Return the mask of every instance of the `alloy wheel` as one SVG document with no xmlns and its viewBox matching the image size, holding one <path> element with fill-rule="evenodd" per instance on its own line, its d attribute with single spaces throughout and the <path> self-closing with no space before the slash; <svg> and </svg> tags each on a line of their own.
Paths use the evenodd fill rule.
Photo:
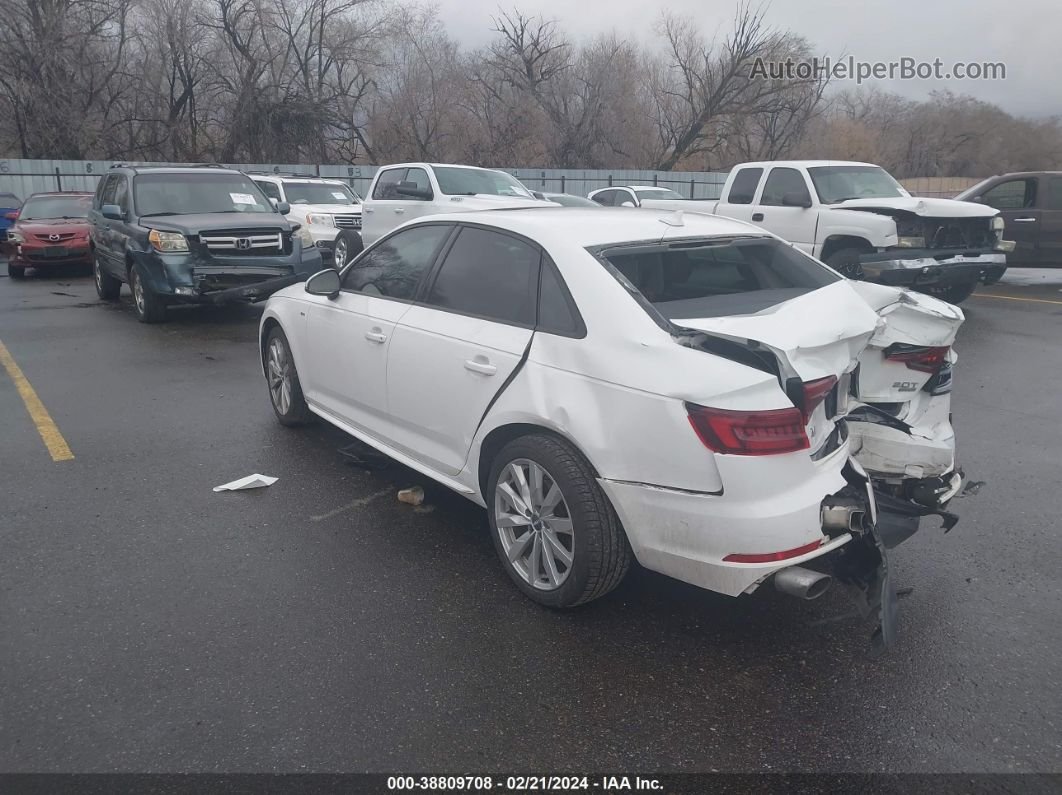
<svg viewBox="0 0 1062 795">
<path fill-rule="evenodd" d="M 337 268 L 341 268 L 346 264 L 347 252 L 347 245 L 345 240 L 340 239 L 335 244 L 333 255 L 334 255 L 334 262 Z"/>
<path fill-rule="evenodd" d="M 102 275 L 98 255 L 93 258 L 93 267 L 95 283 L 99 294 L 103 295 Z"/>
<path fill-rule="evenodd" d="M 278 413 L 286 415 L 291 407 L 292 385 L 290 359 L 287 353 L 286 347 L 279 338 L 274 338 L 270 343 L 268 352 L 267 365 L 268 382 L 271 398 Z"/>
<path fill-rule="evenodd" d="M 528 459 L 515 459 L 505 467 L 496 485 L 494 507 L 495 523 L 505 555 L 513 568 L 522 579 L 537 590 L 556 590 L 568 579 L 574 560 L 574 529 L 572 519 L 559 485 L 541 465 Z"/>
</svg>

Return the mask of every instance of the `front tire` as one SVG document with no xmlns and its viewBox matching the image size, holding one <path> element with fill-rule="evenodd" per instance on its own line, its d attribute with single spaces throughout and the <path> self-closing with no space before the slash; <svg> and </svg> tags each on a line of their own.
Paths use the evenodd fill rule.
<svg viewBox="0 0 1062 795">
<path fill-rule="evenodd" d="M 535 434 L 516 439 L 506 445 L 495 458 L 490 471 L 486 499 L 493 541 L 503 567 L 519 589 L 532 600 L 551 608 L 568 608 L 597 599 L 617 587 L 630 567 L 632 552 L 616 513 L 597 482 L 595 472 L 583 456 L 569 444 L 551 435 Z"/>
<path fill-rule="evenodd" d="M 143 268 L 138 264 L 134 264 L 130 273 L 130 286 L 134 301 L 134 310 L 138 320 L 143 323 L 153 324 L 163 322 L 166 318 L 166 312 L 167 308 L 163 298 L 152 290 L 144 274 Z"/>
<path fill-rule="evenodd" d="M 339 270 L 360 253 L 364 247 L 362 239 L 359 233 L 353 230 L 341 230 L 335 239 L 333 251 L 335 268 Z"/>
<path fill-rule="evenodd" d="M 13 279 L 21 279 L 25 278 L 25 273 L 26 269 L 25 266 L 16 266 L 9 261 L 7 268 L 9 277 Z"/>
<path fill-rule="evenodd" d="M 859 260 L 864 251 L 858 248 L 845 248 L 832 253 L 824 262 L 846 278 L 860 280 L 864 279 L 865 275 Z"/>
<path fill-rule="evenodd" d="M 930 295 L 946 302 L 956 305 L 970 297 L 976 291 L 977 283 L 963 284 L 952 285 L 945 287 L 935 287 L 925 288 L 925 292 Z"/>
<path fill-rule="evenodd" d="M 268 334 L 265 348 L 264 359 L 267 383 L 273 408 L 279 422 L 283 425 L 291 427 L 307 424 L 314 418 L 306 403 L 290 347 L 285 335 L 279 326 L 274 326 Z"/>
<path fill-rule="evenodd" d="M 119 296 L 121 285 L 119 280 L 103 271 L 99 253 L 94 253 L 93 260 L 93 275 L 98 296 L 102 300 L 111 301 L 116 300 Z"/>
</svg>

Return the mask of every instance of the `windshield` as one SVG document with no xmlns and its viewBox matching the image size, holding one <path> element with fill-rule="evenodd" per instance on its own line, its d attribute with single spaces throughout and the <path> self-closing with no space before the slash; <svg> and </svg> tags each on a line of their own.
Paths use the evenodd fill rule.
<svg viewBox="0 0 1062 795">
<path fill-rule="evenodd" d="M 145 173 L 134 177 L 133 186 L 136 211 L 139 216 L 196 214 L 203 213 L 271 213 L 276 211 L 257 185 L 249 178 L 241 174 L 228 172 L 214 173 L 205 171 L 190 173 Z"/>
<path fill-rule="evenodd" d="M 828 166 L 824 167 L 810 167 L 808 171 L 822 204 L 835 204 L 849 199 L 868 198 L 891 198 L 904 197 L 909 195 L 906 191 L 894 178 L 881 168 L 873 166 Z"/>
<path fill-rule="evenodd" d="M 843 278 L 786 243 L 771 238 L 743 237 L 736 238 L 689 240 L 669 244 L 608 249 L 601 254 L 627 289 L 640 295 L 668 320 L 704 318 L 752 313 L 815 290 Z"/>
<path fill-rule="evenodd" d="M 349 189 L 344 185 L 337 183 L 320 183 L 284 182 L 285 195 L 289 204 L 295 205 L 302 204 L 333 205 L 352 205 L 359 202 L 359 198 Z"/>
<path fill-rule="evenodd" d="M 81 196 L 50 196 L 32 197 L 27 200 L 20 213 L 19 220 L 31 220 L 77 218 L 86 218 L 92 204 L 92 196 L 88 195 Z"/>
<path fill-rule="evenodd" d="M 660 200 L 686 200 L 686 197 L 670 189 L 636 189 L 634 193 L 642 200 L 651 200 L 655 199 Z"/>
<path fill-rule="evenodd" d="M 515 197 L 533 199 L 532 194 L 517 180 L 507 173 L 493 170 L 451 167 L 436 167 L 435 172 L 441 192 L 448 195 L 471 195 L 480 194 Z"/>
</svg>

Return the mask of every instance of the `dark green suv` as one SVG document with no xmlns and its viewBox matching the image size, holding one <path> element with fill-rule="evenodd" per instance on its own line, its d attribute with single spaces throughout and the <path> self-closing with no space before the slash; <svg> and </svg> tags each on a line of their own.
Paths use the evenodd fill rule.
<svg viewBox="0 0 1062 795">
<path fill-rule="evenodd" d="M 116 300 L 123 282 L 130 285 L 138 320 L 148 323 L 162 322 L 170 305 L 184 303 L 218 303 L 259 300 L 322 269 L 322 258 L 306 231 L 284 217 L 287 205 L 273 206 L 252 179 L 238 171 L 220 167 L 149 167 L 115 166 L 100 180 L 89 215 L 94 273 L 100 299 Z"/>
</svg>

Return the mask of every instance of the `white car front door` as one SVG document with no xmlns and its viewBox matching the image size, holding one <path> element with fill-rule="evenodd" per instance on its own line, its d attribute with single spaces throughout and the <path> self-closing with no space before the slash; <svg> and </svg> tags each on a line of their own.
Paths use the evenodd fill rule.
<svg viewBox="0 0 1062 795">
<path fill-rule="evenodd" d="M 342 289 L 335 298 L 316 296 L 307 308 L 306 365 L 302 377 L 307 401 L 329 414 L 378 438 L 387 439 L 390 427 L 386 386 L 387 358 L 396 324 L 410 309 L 420 286 L 453 229 L 450 224 L 429 224 L 397 233 L 385 239 L 356 259 L 342 275 Z"/>
<path fill-rule="evenodd" d="M 540 249 L 524 239 L 479 227 L 463 226 L 420 302 L 409 310 L 395 327 L 389 352 L 387 378 L 388 403 L 392 419 L 392 439 L 394 444 L 442 473 L 455 474 L 463 469 L 472 440 L 487 409 L 526 355 L 535 323 Z"/>
</svg>

